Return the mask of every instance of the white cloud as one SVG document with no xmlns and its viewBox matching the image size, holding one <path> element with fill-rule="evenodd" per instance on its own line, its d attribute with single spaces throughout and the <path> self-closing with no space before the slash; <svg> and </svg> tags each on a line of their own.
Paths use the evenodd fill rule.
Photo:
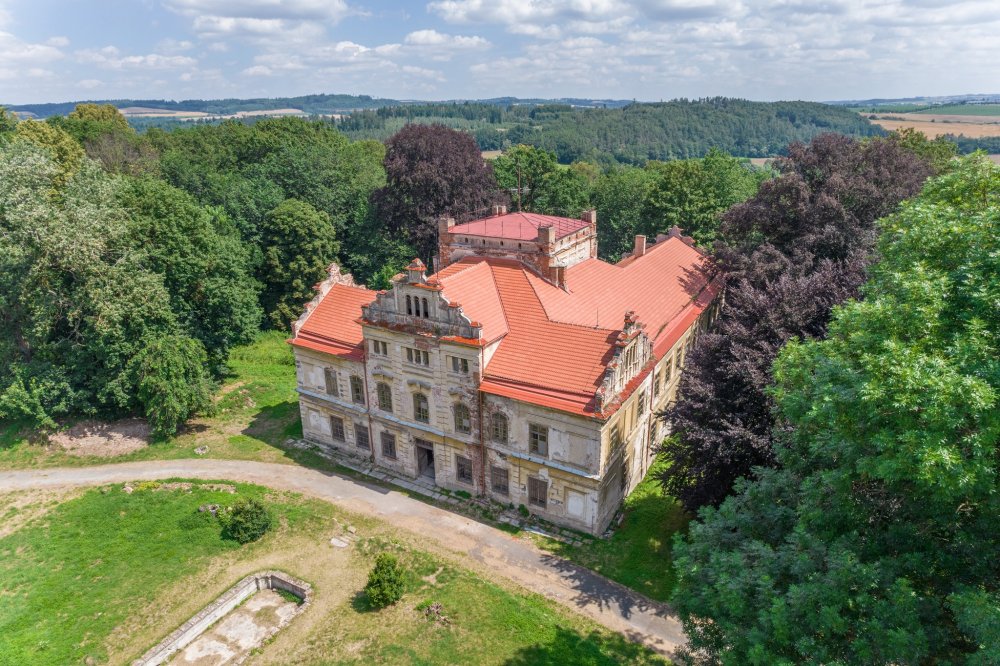
<svg viewBox="0 0 1000 666">
<path fill-rule="evenodd" d="M 84 49 L 76 52 L 77 61 L 81 63 L 90 64 L 109 69 L 170 69 L 196 66 L 197 62 L 193 57 L 175 55 L 166 55 L 154 53 L 143 55 L 122 55 L 117 47 L 107 46 L 100 49 Z"/>
<path fill-rule="evenodd" d="M 64 36 L 55 36 L 46 40 L 45 44 L 52 47 L 61 48 L 68 46 L 70 42 L 68 38 Z"/>
<path fill-rule="evenodd" d="M 425 29 L 409 33 L 404 39 L 404 43 L 412 45 L 425 46 L 432 46 L 461 49 L 480 48 L 490 47 L 490 41 L 478 36 L 467 36 L 444 34 L 432 29 Z"/>
<path fill-rule="evenodd" d="M 84 89 L 93 89 L 101 86 L 104 83 L 100 80 L 96 79 L 84 79 L 77 82 L 77 86 Z"/>
<path fill-rule="evenodd" d="M 247 76 L 270 76 L 273 74 L 273 70 L 269 67 L 262 65 L 256 65 L 244 69 L 241 73 Z"/>
<path fill-rule="evenodd" d="M 60 49 L 53 45 L 48 44 L 26 43 L 10 33 L 0 31 L 0 62 L 7 64 L 12 64 L 20 65 L 51 62 L 60 59 L 65 56 Z"/>
</svg>

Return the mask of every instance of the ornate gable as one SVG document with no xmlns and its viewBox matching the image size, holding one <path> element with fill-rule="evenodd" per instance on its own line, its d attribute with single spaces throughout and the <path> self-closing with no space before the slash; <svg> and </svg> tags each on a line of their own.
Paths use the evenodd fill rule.
<svg viewBox="0 0 1000 666">
<path fill-rule="evenodd" d="M 425 266 L 420 259 L 414 259 L 403 274 L 394 279 L 394 286 L 390 289 L 377 292 L 376 298 L 371 304 L 362 307 L 362 317 L 365 323 L 410 333 L 477 340 L 482 339 L 482 326 L 467 317 L 458 303 L 452 303 L 444 296 L 442 286 L 435 278 L 427 279 Z"/>
</svg>

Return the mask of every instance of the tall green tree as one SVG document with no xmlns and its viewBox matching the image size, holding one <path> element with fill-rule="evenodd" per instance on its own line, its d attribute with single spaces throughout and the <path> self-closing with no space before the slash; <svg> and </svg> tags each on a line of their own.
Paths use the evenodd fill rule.
<svg viewBox="0 0 1000 666">
<path fill-rule="evenodd" d="M 1000 627 L 1000 363 L 1000 168 L 977 156 L 927 186 L 922 195 L 882 222 L 879 263 L 872 267 L 863 301 L 851 301 L 836 309 L 825 340 L 790 341 L 776 361 L 774 395 L 782 445 L 775 450 L 780 469 L 761 470 L 757 480 L 740 482 L 737 493 L 716 509 L 704 509 L 688 537 L 674 543 L 679 583 L 673 598 L 692 646 L 727 664 L 980 664 L 997 663 Z"/>
<path fill-rule="evenodd" d="M 155 273 L 162 275 L 171 299 L 171 307 L 184 329 L 205 347 L 211 368 L 217 372 L 225 361 L 231 348 L 250 341 L 261 324 L 262 314 L 258 301 L 259 284 L 252 277 L 248 251 L 240 240 L 238 232 L 221 210 L 203 208 L 188 194 L 160 180 L 148 179 L 129 179 L 120 190 L 119 198 L 130 217 L 126 237 L 123 241 L 143 254 L 145 264 Z"/>
<path fill-rule="evenodd" d="M 258 277 L 263 285 L 262 302 L 266 314 L 272 326 L 285 330 L 300 316 L 303 306 L 313 295 L 312 287 L 326 277 L 326 267 L 336 259 L 339 246 L 329 217 L 305 202 L 290 199 L 281 203 L 265 217 L 261 230 L 263 260 L 258 270 Z"/>
<path fill-rule="evenodd" d="M 153 339 L 131 360 L 129 368 L 134 376 L 134 383 L 139 401 L 143 406 L 153 437 L 166 437 L 174 434 L 191 415 L 208 407 L 211 401 L 212 387 L 204 368 L 208 360 L 204 347 L 197 340 L 181 335 L 168 335 Z"/>
<path fill-rule="evenodd" d="M 643 233 L 644 213 L 649 192 L 653 185 L 652 171 L 629 166 L 611 168 L 598 178 L 593 188 L 592 203 L 598 212 L 598 251 L 601 258 L 616 263 L 623 254 L 632 251 L 635 234 Z"/>
<path fill-rule="evenodd" d="M 559 168 L 555 153 L 529 145 L 519 144 L 507 150 L 493 161 L 493 166 L 499 188 L 510 194 L 513 210 L 538 212 L 538 198 L 543 189 L 542 184 L 545 177 L 555 173 Z"/>
</svg>

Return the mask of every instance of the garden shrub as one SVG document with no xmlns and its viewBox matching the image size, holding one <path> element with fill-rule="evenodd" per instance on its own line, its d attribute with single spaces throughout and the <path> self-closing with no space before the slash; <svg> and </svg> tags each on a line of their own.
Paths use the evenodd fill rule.
<svg viewBox="0 0 1000 666">
<path fill-rule="evenodd" d="M 404 584 L 403 579 L 403 570 L 396 557 L 387 553 L 382 553 L 377 556 L 374 566 L 369 575 L 367 584 L 364 589 L 371 605 L 376 608 L 383 608 L 392 604 L 399 600 L 403 593 Z"/>
<path fill-rule="evenodd" d="M 258 500 L 251 498 L 240 498 L 227 511 L 218 513 L 228 536 L 243 544 L 258 540 L 272 527 L 272 518 L 266 507 Z"/>
</svg>

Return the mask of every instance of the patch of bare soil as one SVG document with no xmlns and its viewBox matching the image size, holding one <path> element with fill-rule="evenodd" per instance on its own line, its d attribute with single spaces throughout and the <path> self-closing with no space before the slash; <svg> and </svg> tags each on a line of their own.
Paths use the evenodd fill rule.
<svg viewBox="0 0 1000 666">
<path fill-rule="evenodd" d="M 102 457 L 113 457 L 130 453 L 148 446 L 150 435 L 149 427 L 143 419 L 126 419 L 114 422 L 81 421 L 70 428 L 49 437 L 51 443 L 62 448 L 68 454 L 81 457 L 93 456 Z"/>
<path fill-rule="evenodd" d="M 81 493 L 83 489 L 54 488 L 56 489 L 40 489 L 21 491 L 14 493 L 0 494 L 0 539 L 15 532 L 32 520 L 44 515 L 61 503 Z"/>
</svg>

